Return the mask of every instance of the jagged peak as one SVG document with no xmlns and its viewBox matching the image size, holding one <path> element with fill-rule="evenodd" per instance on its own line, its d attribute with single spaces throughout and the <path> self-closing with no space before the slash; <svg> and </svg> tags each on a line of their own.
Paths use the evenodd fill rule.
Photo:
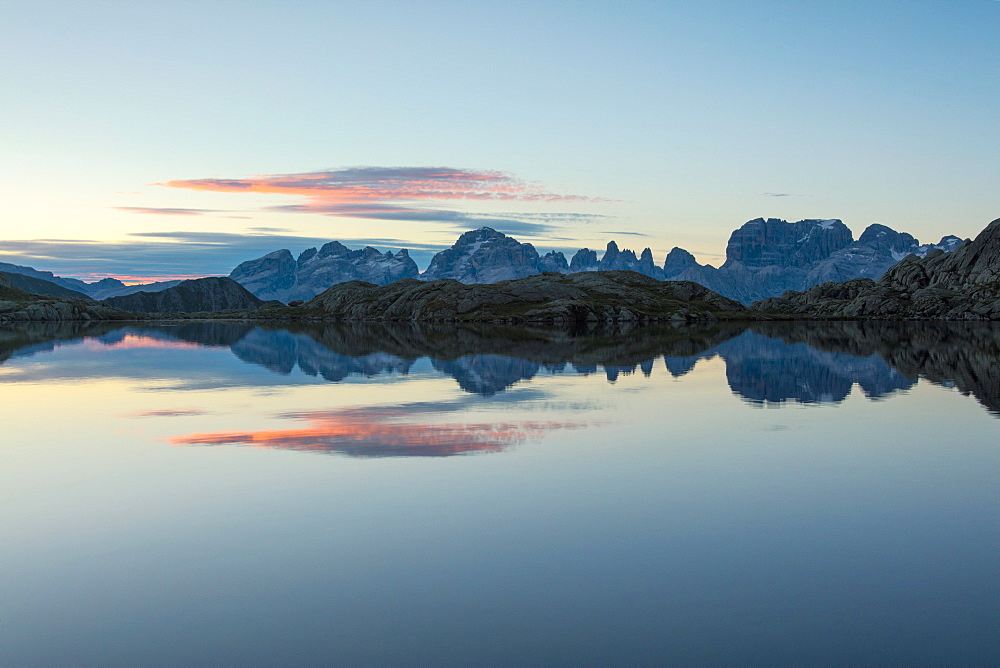
<svg viewBox="0 0 1000 668">
<path fill-rule="evenodd" d="M 479 242 L 494 239 L 500 240 L 508 238 L 506 235 L 490 227 L 484 226 L 474 230 L 468 231 L 460 235 L 454 245 L 455 247 L 468 245 Z"/>
<path fill-rule="evenodd" d="M 334 240 L 327 243 L 322 246 L 319 251 L 319 255 L 325 256 L 336 255 L 342 255 L 351 251 L 345 245 L 338 241 Z"/>
</svg>

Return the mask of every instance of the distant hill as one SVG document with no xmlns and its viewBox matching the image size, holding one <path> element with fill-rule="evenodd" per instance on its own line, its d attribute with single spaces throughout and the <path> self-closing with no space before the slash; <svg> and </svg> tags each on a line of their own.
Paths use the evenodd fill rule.
<svg viewBox="0 0 1000 668">
<path fill-rule="evenodd" d="M 180 313 L 211 312 L 235 310 L 255 310 L 265 303 L 238 283 L 227 277 L 209 277 L 182 281 L 176 286 L 157 292 L 136 292 L 131 294 L 104 299 L 101 303 L 120 310 L 144 313 Z"/>
<path fill-rule="evenodd" d="M 70 289 L 53 282 L 18 273 L 0 272 L 6 278 L 9 285 L 33 294 L 62 297 L 92 301 L 91 297 L 79 291 Z"/>
<path fill-rule="evenodd" d="M 76 279 L 57 276 L 51 272 L 38 270 L 31 267 L 0 262 L 0 272 L 41 280 L 81 294 L 92 299 L 101 300 L 109 297 L 123 295 L 141 291 L 154 292 L 178 285 L 182 281 L 176 280 L 154 282 L 146 284 L 126 285 L 120 280 L 110 277 L 102 279 L 93 283 L 89 283 Z M 53 293 L 49 287 L 50 292 L 32 291 L 38 294 L 44 294 L 56 296 L 70 296 L 63 293 Z M 36 284 L 36 287 L 43 287 Z"/>
<path fill-rule="evenodd" d="M 4 262 L 0 262 L 0 272 L 3 272 L 23 275 L 50 282 L 65 288 L 88 294 L 88 284 L 77 279 L 59 277 L 50 272 L 37 270 L 31 267 L 23 266 Z"/>
<path fill-rule="evenodd" d="M 182 280 L 175 280 L 147 283 L 149 284 L 126 285 L 118 279 L 108 277 L 94 283 L 87 284 L 88 294 L 96 300 L 101 300 L 106 298 L 131 294 L 137 292 L 157 292 L 180 284 Z"/>
</svg>

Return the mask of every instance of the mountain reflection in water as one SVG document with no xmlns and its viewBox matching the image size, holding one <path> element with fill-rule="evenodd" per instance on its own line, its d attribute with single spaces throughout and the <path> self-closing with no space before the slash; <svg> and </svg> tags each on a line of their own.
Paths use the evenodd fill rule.
<svg viewBox="0 0 1000 668">
<path fill-rule="evenodd" d="M 752 404 L 835 403 L 845 400 L 856 383 L 867 398 L 876 399 L 913 387 L 920 378 L 974 395 L 993 415 L 1000 415 L 1000 325 L 983 323 L 871 322 L 757 323 L 721 323 L 714 326 L 664 326 L 582 332 L 553 329 L 412 324 L 337 323 L 280 326 L 219 322 L 189 322 L 180 324 L 141 324 L 123 327 L 106 324 L 44 323 L 0 330 L 0 362 L 52 350 L 58 346 L 87 341 L 110 347 L 179 344 L 230 348 L 239 359 L 282 375 L 300 371 L 335 383 L 349 377 L 407 373 L 418 359 L 429 358 L 436 371 L 454 378 L 463 390 L 489 398 L 542 372 L 588 374 L 602 370 L 612 383 L 620 374 L 653 373 L 661 356 L 667 372 L 676 377 L 687 374 L 701 361 L 718 357 L 725 361 L 727 381 L 732 391 Z M 338 429 L 340 417 L 315 418 L 307 430 Z M 443 444 L 444 450 L 482 445 L 479 435 L 464 444 L 457 434 L 455 443 Z M 518 440 L 512 436 L 491 440 L 495 443 Z"/>
</svg>

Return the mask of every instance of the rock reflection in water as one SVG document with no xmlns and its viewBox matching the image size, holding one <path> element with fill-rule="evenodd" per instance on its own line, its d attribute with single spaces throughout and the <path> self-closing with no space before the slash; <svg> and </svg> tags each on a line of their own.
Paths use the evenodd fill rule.
<svg viewBox="0 0 1000 668">
<path fill-rule="evenodd" d="M 703 359 L 722 358 L 731 390 L 752 403 L 843 402 L 856 383 L 868 398 L 875 399 L 911 388 L 920 378 L 973 395 L 994 414 L 1000 414 L 1000 326 L 988 323 L 889 322 L 721 323 L 711 326 L 666 326 L 585 331 L 508 327 L 346 323 L 318 325 L 262 326 L 247 323 L 193 322 L 181 324 L 143 324 L 123 328 L 104 324 L 44 323 L 0 330 L 0 361 L 52 349 L 61 343 L 94 338 L 111 347 L 131 335 L 230 348 L 239 359 L 287 375 L 298 367 L 302 372 L 336 382 L 353 375 L 407 374 L 417 359 L 429 358 L 435 369 L 455 379 L 464 391 L 490 397 L 544 371 L 584 374 L 603 372 L 611 382 L 622 374 L 653 373 L 655 360 L 662 356 L 666 370 L 675 377 L 685 376 Z"/>
</svg>

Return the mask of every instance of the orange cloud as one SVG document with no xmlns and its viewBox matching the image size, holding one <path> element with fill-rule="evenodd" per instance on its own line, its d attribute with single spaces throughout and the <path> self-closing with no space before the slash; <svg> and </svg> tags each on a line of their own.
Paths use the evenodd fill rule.
<svg viewBox="0 0 1000 668">
<path fill-rule="evenodd" d="M 454 423 L 438 424 L 406 422 L 407 418 L 413 419 L 414 411 L 406 408 L 395 407 L 307 413 L 295 416 L 306 419 L 308 427 L 299 429 L 204 433 L 197 433 L 170 438 L 169 443 L 176 445 L 200 445 L 205 446 L 241 444 L 253 447 L 322 452 L 337 452 L 359 457 L 422 456 L 448 456 L 468 453 L 501 452 L 515 445 L 540 438 L 546 433 L 555 430 L 584 428 L 585 422 L 524 421 L 491 423 Z"/>
</svg>

